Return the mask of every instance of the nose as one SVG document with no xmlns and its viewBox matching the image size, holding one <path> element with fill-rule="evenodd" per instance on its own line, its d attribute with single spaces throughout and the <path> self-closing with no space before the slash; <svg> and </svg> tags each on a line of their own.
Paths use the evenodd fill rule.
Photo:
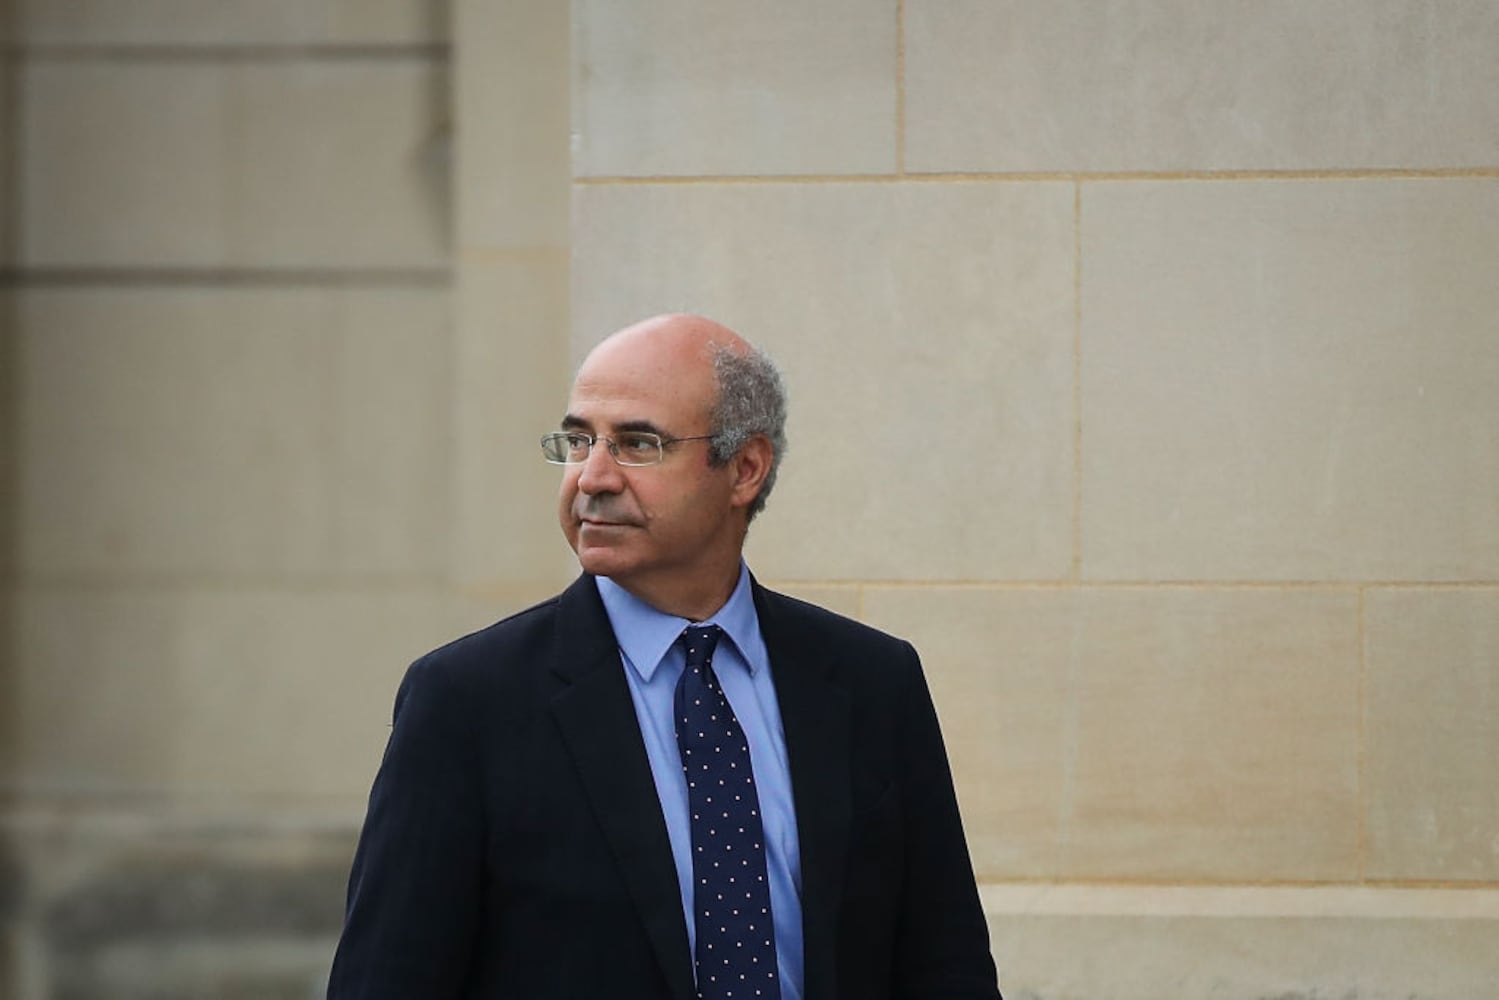
<svg viewBox="0 0 1499 1000">
<path fill-rule="evenodd" d="M 606 441 L 598 440 L 594 445 L 581 466 L 578 479 L 578 487 L 581 492 L 589 495 L 617 493 L 623 489 L 623 474 L 621 468 L 610 453 Z"/>
</svg>

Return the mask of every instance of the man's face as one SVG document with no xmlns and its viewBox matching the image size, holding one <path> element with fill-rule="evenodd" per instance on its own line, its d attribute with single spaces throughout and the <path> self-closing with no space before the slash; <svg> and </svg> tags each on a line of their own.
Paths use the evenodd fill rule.
<svg viewBox="0 0 1499 1000">
<path fill-rule="evenodd" d="M 732 462 L 715 468 L 708 463 L 708 441 L 696 440 L 667 445 L 661 465 L 630 467 L 618 465 L 603 441 L 598 441 L 585 463 L 564 467 L 558 508 L 561 527 L 584 569 L 636 592 L 663 586 L 693 585 L 720 572 L 725 559 L 736 559 L 743 532 L 735 527 L 744 517 L 732 504 Z M 573 387 L 563 428 L 611 439 L 624 430 L 649 431 L 668 439 L 708 434 L 715 391 L 711 368 L 699 355 L 656 349 L 651 345 L 619 346 L 606 343 L 585 362 Z"/>
</svg>

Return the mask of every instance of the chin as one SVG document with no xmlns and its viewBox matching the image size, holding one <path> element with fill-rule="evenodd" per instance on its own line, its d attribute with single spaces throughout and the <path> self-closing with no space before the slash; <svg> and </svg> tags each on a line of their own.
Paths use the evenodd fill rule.
<svg viewBox="0 0 1499 1000">
<path fill-rule="evenodd" d="M 628 572 L 631 561 L 616 550 L 605 548 L 580 545 L 577 550 L 578 560 L 584 571 L 596 576 L 615 577 Z"/>
</svg>

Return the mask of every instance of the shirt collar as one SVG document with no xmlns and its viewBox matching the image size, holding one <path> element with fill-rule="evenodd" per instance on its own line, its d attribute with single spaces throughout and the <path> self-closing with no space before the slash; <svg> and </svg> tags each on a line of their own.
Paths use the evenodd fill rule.
<svg viewBox="0 0 1499 1000">
<path fill-rule="evenodd" d="M 659 611 L 606 577 L 596 577 L 595 582 L 618 643 L 628 662 L 645 682 L 649 681 L 685 628 L 690 624 L 711 624 L 719 626 L 737 649 L 752 675 L 766 659 L 747 566 L 741 559 L 738 582 L 727 602 L 703 623 L 697 623 Z"/>
</svg>

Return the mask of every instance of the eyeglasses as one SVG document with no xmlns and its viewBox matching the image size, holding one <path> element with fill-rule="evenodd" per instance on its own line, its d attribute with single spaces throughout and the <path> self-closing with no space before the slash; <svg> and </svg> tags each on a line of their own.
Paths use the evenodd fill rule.
<svg viewBox="0 0 1499 1000">
<path fill-rule="evenodd" d="M 663 461 L 665 448 L 677 442 L 714 439 L 715 435 L 707 435 L 667 438 L 653 432 L 635 431 L 624 431 L 611 438 L 573 431 L 545 434 L 540 441 L 544 457 L 549 463 L 567 465 L 580 464 L 587 461 L 596 442 L 604 442 L 610 454 L 619 465 L 633 467 L 659 464 Z"/>
</svg>

